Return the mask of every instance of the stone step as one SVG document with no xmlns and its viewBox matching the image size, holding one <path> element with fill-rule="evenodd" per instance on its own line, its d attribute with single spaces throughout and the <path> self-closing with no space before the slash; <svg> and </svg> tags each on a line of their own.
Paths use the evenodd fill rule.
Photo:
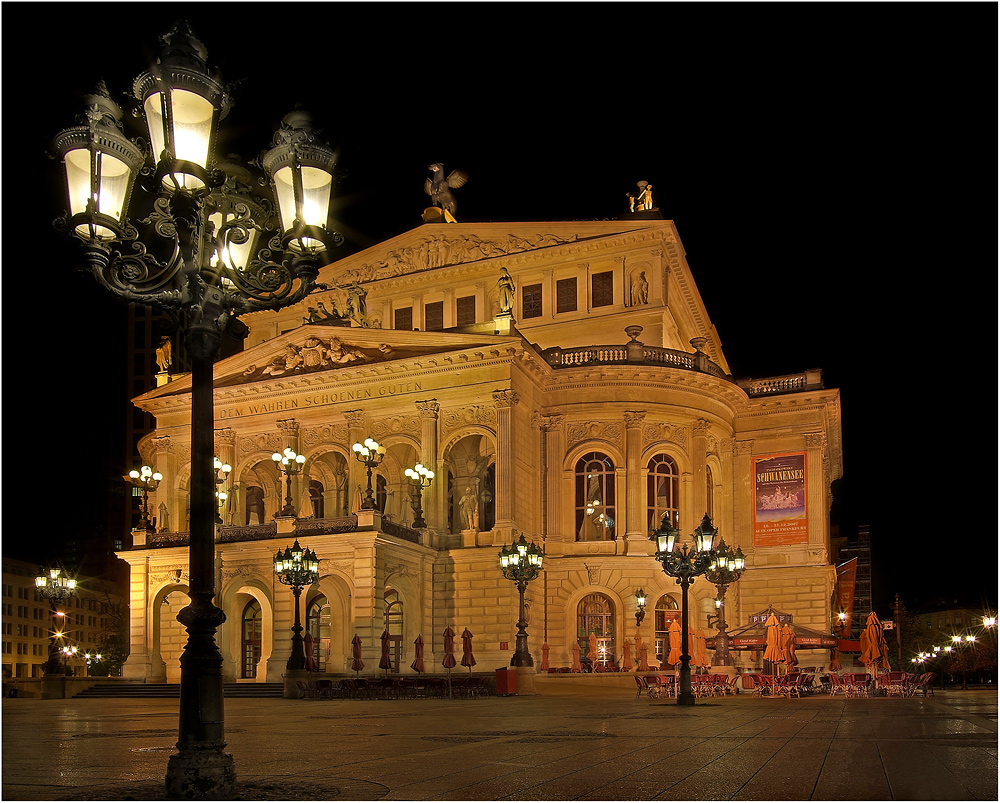
<svg viewBox="0 0 1000 803">
<path fill-rule="evenodd" d="M 110 682 L 100 682 L 76 694 L 74 698 L 179 698 L 179 684 L 159 683 Z M 224 683 L 223 692 L 225 698 L 283 698 L 284 687 L 282 683 Z"/>
</svg>

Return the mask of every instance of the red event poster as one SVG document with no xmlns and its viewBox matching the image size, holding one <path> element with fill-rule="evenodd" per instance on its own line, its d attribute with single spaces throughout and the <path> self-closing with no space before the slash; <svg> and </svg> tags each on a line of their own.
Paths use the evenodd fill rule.
<svg viewBox="0 0 1000 803">
<path fill-rule="evenodd" d="M 806 453 L 792 453 L 754 457 L 754 545 L 760 547 L 805 544 L 808 540 L 808 528 L 806 504 Z"/>
</svg>

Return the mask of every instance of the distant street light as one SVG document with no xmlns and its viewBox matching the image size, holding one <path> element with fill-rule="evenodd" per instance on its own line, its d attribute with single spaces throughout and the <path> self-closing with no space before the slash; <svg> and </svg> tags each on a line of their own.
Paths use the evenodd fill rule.
<svg viewBox="0 0 1000 803">
<path fill-rule="evenodd" d="M 413 528 L 426 528 L 426 523 L 423 518 L 422 503 L 422 490 L 430 485 L 436 473 L 417 462 L 413 468 L 408 468 L 403 472 L 410 480 L 412 485 L 411 504 L 414 513 Z"/>
<path fill-rule="evenodd" d="M 136 487 L 142 487 L 142 512 L 138 529 L 147 530 L 152 529 L 152 522 L 149 515 L 148 504 L 148 490 L 155 490 L 164 476 L 147 465 L 143 465 L 140 470 L 131 470 L 128 475 Z"/>
<path fill-rule="evenodd" d="M 366 466 L 367 472 L 367 490 L 360 509 L 367 510 L 376 510 L 376 505 L 373 492 L 372 477 L 372 470 L 381 464 L 385 455 L 386 448 L 370 437 L 365 439 L 364 443 L 356 443 L 352 446 L 356 458 Z"/>
<path fill-rule="evenodd" d="M 541 571 L 544 558 L 542 550 L 533 542 L 527 542 L 522 532 L 517 541 L 503 547 L 498 555 L 501 572 L 505 578 L 514 582 L 519 592 L 519 618 L 517 623 L 518 631 L 516 635 L 515 651 L 510 665 L 517 667 L 533 667 L 533 659 L 527 647 L 525 592 L 528 583 L 537 578 Z"/>
<path fill-rule="evenodd" d="M 44 665 L 43 670 L 45 674 L 60 674 L 64 672 L 60 649 L 56 640 L 62 638 L 65 615 L 58 606 L 76 593 L 76 580 L 64 574 L 60 568 L 52 568 L 46 573 L 39 574 L 35 579 L 36 589 L 41 596 L 49 601 L 53 621 L 50 639 L 48 659 Z"/>
<path fill-rule="evenodd" d="M 285 505 L 282 509 L 280 515 L 284 517 L 295 517 L 295 512 L 291 486 L 293 477 L 299 474 L 306 459 L 304 455 L 298 454 L 288 446 L 280 453 L 272 453 L 272 458 L 280 474 L 284 474 L 286 481 L 287 492 Z"/>
<path fill-rule="evenodd" d="M 303 670 L 306 665 L 300 618 L 300 596 L 303 589 L 315 583 L 318 578 L 319 562 L 315 553 L 308 549 L 303 550 L 296 539 L 293 546 L 277 553 L 274 561 L 275 573 L 282 584 L 291 586 L 294 597 L 294 618 L 291 654 L 285 666 L 289 670 Z"/>
</svg>

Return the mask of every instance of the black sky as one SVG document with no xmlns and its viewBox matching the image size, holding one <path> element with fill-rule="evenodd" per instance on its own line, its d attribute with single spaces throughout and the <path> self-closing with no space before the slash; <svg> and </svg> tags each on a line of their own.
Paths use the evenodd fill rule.
<svg viewBox="0 0 1000 803">
<path fill-rule="evenodd" d="M 87 277 L 71 275 L 73 251 L 58 240 L 49 223 L 63 210 L 57 164 L 43 157 L 52 134 L 73 123 L 83 96 L 102 78 L 120 104 L 170 24 L 186 17 L 226 81 L 239 81 L 222 148 L 250 158 L 266 148 L 283 114 L 304 101 L 343 156 L 337 216 L 352 252 L 419 225 L 428 163 L 468 171 L 469 183 L 458 191 L 458 219 L 507 221 L 612 218 L 626 211 L 625 194 L 647 179 L 663 216 L 675 220 L 692 270 L 735 376 L 769 376 L 821 367 L 825 384 L 842 392 L 845 473 L 836 505 L 846 527 L 870 524 L 877 561 L 876 598 L 916 598 L 926 585 L 996 600 L 997 560 L 992 492 L 985 489 L 980 464 L 996 464 L 984 435 L 981 386 L 996 364 L 992 333 L 978 334 L 996 321 L 996 12 L 994 4 L 456 3 L 7 3 L 3 5 L 5 138 L 4 367 L 5 496 L 59 522 L 72 522 L 80 499 L 70 492 L 53 501 L 50 481 L 20 470 L 19 453 L 29 447 L 63 462 L 73 479 L 56 479 L 85 493 L 88 459 L 120 425 L 108 404 L 91 405 L 95 389 L 118 390 L 120 336 L 102 325 L 115 305 Z M 55 395 L 65 413 L 58 425 L 28 428 L 35 406 Z M 33 211 L 25 243 L 14 237 L 21 208 Z M 959 557 L 971 526 L 978 556 Z M 26 319 L 37 333 L 24 344 L 17 325 Z M 29 182 L 31 205 L 21 207 L 22 180 Z"/>
</svg>

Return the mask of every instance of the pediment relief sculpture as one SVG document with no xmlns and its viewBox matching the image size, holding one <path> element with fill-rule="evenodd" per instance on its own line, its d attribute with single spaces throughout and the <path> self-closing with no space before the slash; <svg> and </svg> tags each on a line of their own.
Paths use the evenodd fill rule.
<svg viewBox="0 0 1000 803">
<path fill-rule="evenodd" d="M 485 240 L 473 235 L 458 237 L 439 237 L 425 239 L 415 245 L 389 251 L 385 259 L 363 264 L 359 267 L 345 271 L 339 278 L 349 282 L 366 282 L 400 276 L 425 270 L 494 258 L 574 242 L 578 239 L 577 235 L 565 237 L 549 234 L 537 234 L 524 237 L 509 234 L 502 238 Z"/>
<path fill-rule="evenodd" d="M 413 356 L 400 354 L 389 344 L 384 343 L 374 347 L 361 348 L 345 343 L 335 335 L 331 337 L 310 336 L 300 345 L 287 343 L 275 352 L 269 361 L 264 364 L 253 363 L 242 372 L 242 378 L 250 380 L 299 374 L 396 359 L 402 356 Z"/>
</svg>

